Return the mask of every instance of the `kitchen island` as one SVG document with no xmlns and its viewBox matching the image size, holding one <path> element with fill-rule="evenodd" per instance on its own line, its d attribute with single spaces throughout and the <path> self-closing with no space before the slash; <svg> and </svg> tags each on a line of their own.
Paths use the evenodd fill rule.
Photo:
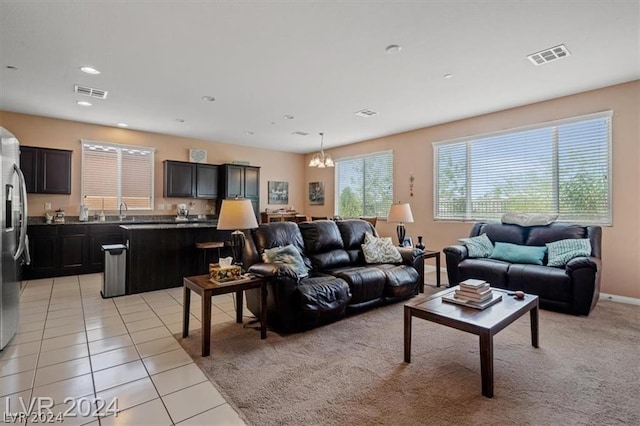
<svg viewBox="0 0 640 426">
<path fill-rule="evenodd" d="M 217 252 L 211 252 L 214 258 L 208 258 L 206 265 L 203 259 L 203 253 L 196 248 L 196 243 L 208 241 L 229 241 L 231 231 L 220 231 L 216 229 L 217 222 L 187 222 L 183 223 L 137 224 L 125 224 L 119 226 L 124 230 L 127 247 L 127 253 L 126 294 L 132 294 L 182 286 L 183 277 L 202 274 L 208 271 L 207 263 L 217 261 Z M 231 256 L 230 249 L 225 246 L 221 256 Z"/>
</svg>

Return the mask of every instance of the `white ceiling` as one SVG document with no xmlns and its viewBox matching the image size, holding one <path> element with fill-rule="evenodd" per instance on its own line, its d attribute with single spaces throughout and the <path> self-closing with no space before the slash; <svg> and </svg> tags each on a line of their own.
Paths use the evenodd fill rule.
<svg viewBox="0 0 640 426">
<path fill-rule="evenodd" d="M 277 1 L 12 1 L 0 0 L 0 109 L 111 126 L 124 121 L 133 129 L 302 153 L 318 150 L 320 132 L 325 132 L 325 148 L 347 144 L 633 80 L 640 79 L 640 1 L 511 1 L 507 2 Z M 564 43 L 572 56 L 537 67 L 528 62 L 526 55 Z M 89 98 L 73 93 L 74 83 L 109 91 L 107 100 L 92 100 L 93 107 L 78 107 L 76 101 Z M 353 114 L 367 107 L 380 113 L 372 118 L 361 118 Z M 78 68 L 88 64 L 103 72 L 98 76 L 85 75 Z M 384 49 L 393 43 L 402 46 L 398 54 L 387 54 Z M 214 103 L 201 100 L 204 95 L 216 97 Z M 295 131 L 309 132 L 309 136 L 292 136 Z"/>
</svg>

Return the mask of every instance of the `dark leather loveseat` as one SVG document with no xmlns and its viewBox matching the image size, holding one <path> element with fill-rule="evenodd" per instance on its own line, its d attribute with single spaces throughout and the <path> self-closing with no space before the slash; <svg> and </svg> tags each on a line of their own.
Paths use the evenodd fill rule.
<svg viewBox="0 0 640 426">
<path fill-rule="evenodd" d="M 249 272 L 263 275 L 269 279 L 268 287 L 267 314 L 269 326 L 277 330 L 287 332 L 296 331 L 334 321 L 343 317 L 348 313 L 395 301 L 407 299 L 417 294 L 424 282 L 424 265 L 420 250 L 398 248 L 402 257 L 402 264 L 366 264 L 362 248 L 366 231 L 377 236 L 375 228 L 368 221 L 353 219 L 349 220 L 320 220 L 300 223 L 278 222 L 263 224 L 251 231 L 244 249 L 244 263 Z M 298 250 L 308 270 L 309 276 L 300 278 L 284 265 L 276 263 L 264 263 L 261 256 L 265 249 L 287 246 L 291 244 Z M 260 305 L 259 290 L 246 292 L 247 307 L 255 315 L 259 314 Z"/>
<path fill-rule="evenodd" d="M 565 239 L 589 239 L 591 250 L 591 256 L 575 257 L 561 267 L 547 266 L 548 259 L 546 254 L 542 265 L 530 264 L 518 264 L 487 258 L 469 258 L 467 249 L 463 244 L 444 248 L 446 259 L 449 285 L 453 286 L 466 279 L 471 278 L 483 279 L 495 287 L 516 291 L 521 290 L 527 293 L 538 295 L 541 308 L 579 315 L 588 315 L 595 306 L 599 297 L 601 269 L 601 228 L 597 226 L 582 226 L 573 224 L 553 223 L 549 225 L 527 227 L 496 222 L 474 224 L 469 237 L 474 237 L 486 234 L 492 243 L 500 242 L 537 247 Z"/>
</svg>

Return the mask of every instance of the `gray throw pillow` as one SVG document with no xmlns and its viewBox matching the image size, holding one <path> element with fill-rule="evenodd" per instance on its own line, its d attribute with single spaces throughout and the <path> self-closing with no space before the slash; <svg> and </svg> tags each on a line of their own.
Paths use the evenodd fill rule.
<svg viewBox="0 0 640 426">
<path fill-rule="evenodd" d="M 292 245 L 288 245 L 283 247 L 278 247 L 264 250 L 263 257 L 263 261 L 266 263 L 273 263 L 284 264 L 291 268 L 298 278 L 303 278 L 308 276 L 308 271 L 300 254 L 296 248 Z"/>
<path fill-rule="evenodd" d="M 479 236 L 459 239 L 459 241 L 467 247 L 468 253 L 468 257 L 473 258 L 487 258 L 493 253 L 494 247 L 491 241 L 486 234 L 482 234 Z"/>
</svg>

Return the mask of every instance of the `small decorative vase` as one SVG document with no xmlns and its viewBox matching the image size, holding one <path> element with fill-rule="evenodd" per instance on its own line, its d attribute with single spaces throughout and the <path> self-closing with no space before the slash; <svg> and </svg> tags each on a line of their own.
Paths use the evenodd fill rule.
<svg viewBox="0 0 640 426">
<path fill-rule="evenodd" d="M 425 246 L 422 241 L 423 241 L 423 237 L 422 236 L 418 236 L 418 241 L 415 247 L 418 249 L 423 250 L 425 250 Z"/>
</svg>

